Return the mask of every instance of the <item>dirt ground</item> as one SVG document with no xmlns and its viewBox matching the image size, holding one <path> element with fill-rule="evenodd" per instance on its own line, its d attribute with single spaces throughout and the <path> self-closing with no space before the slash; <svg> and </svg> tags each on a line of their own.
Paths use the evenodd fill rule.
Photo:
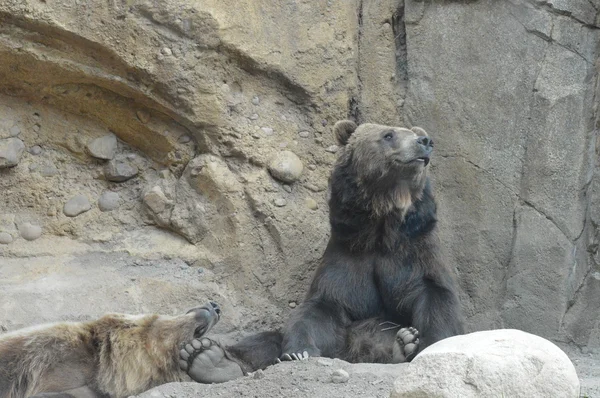
<svg viewBox="0 0 600 398">
<path fill-rule="evenodd" d="M 282 363 L 252 375 L 222 384 L 208 385 L 193 383 L 172 383 L 161 386 L 141 394 L 138 398 L 176 398 L 201 397 L 205 398 L 218 397 L 244 397 L 265 398 L 284 397 L 344 398 L 348 397 L 377 398 L 389 397 L 394 381 L 400 378 L 406 364 L 390 365 L 366 364 L 350 364 L 344 361 L 319 358 L 312 358 L 307 361 L 290 363 Z M 600 356 L 588 354 L 571 356 L 581 380 L 581 397 L 592 398 L 600 398 Z M 332 376 L 341 369 L 349 373 L 348 381 L 341 383 L 335 383 Z"/>
</svg>

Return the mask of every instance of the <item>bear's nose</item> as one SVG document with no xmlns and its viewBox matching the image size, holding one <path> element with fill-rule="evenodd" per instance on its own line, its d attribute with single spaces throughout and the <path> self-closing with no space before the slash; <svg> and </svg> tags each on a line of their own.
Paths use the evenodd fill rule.
<svg viewBox="0 0 600 398">
<path fill-rule="evenodd" d="M 426 148 L 432 148 L 433 146 L 433 141 L 431 138 L 423 136 L 421 136 L 417 138 L 417 141 L 418 143 Z"/>
<path fill-rule="evenodd" d="M 219 306 L 216 302 L 212 301 L 210 301 L 210 304 L 218 315 L 219 314 L 221 313 L 221 310 Z"/>
</svg>

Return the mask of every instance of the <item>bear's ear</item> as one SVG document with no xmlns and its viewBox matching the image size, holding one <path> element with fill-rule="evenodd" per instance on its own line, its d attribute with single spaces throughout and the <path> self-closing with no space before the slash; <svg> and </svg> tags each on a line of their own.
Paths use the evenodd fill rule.
<svg viewBox="0 0 600 398">
<path fill-rule="evenodd" d="M 357 126 L 353 121 L 349 120 L 341 120 L 336 122 L 334 126 L 334 133 L 337 140 L 340 145 L 346 145 L 351 134 L 356 130 Z"/>
<path fill-rule="evenodd" d="M 423 129 L 415 126 L 411 128 L 412 131 L 419 136 L 423 136 L 427 137 L 428 136 L 427 132 Z"/>
</svg>

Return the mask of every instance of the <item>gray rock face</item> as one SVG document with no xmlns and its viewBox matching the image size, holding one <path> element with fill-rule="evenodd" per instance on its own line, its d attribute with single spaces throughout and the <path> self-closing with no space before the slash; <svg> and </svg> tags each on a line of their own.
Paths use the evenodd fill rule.
<svg viewBox="0 0 600 398">
<path fill-rule="evenodd" d="M 110 191 L 106 191 L 101 194 L 98 200 L 98 206 L 100 210 L 104 212 L 111 211 L 119 207 L 120 201 L 120 197 L 118 193 Z"/>
<path fill-rule="evenodd" d="M 541 397 L 579 397 L 580 385 L 575 368 L 565 353 L 548 340 L 522 331 L 509 329 L 501 329 L 468 334 L 445 339 L 425 349 L 406 367 L 401 376 L 394 384 L 391 398 L 412 397 L 467 398 L 504 396 L 518 398 Z"/>
<path fill-rule="evenodd" d="M 113 159 L 116 153 L 117 147 L 117 137 L 113 134 L 109 134 L 104 136 L 97 138 L 90 142 L 87 147 L 89 153 L 94 157 L 100 159 L 109 160 Z"/>
<path fill-rule="evenodd" d="M 136 176 L 139 171 L 137 167 L 133 165 L 128 162 L 124 161 L 112 160 L 106 164 L 104 169 L 106 178 L 108 181 L 117 182 L 123 182 L 128 180 Z"/>
<path fill-rule="evenodd" d="M 41 226 L 27 222 L 26 222 L 19 225 L 18 228 L 20 234 L 22 238 L 26 240 L 31 241 L 38 239 L 42 234 L 42 230 Z"/>
<path fill-rule="evenodd" d="M 91 205 L 88 199 L 85 195 L 77 195 L 69 200 L 69 201 L 64 204 L 63 210 L 64 214 L 69 217 L 75 217 L 81 214 L 90 210 L 91 209 Z"/>
<path fill-rule="evenodd" d="M 569 340 L 576 329 L 580 344 L 598 343 L 598 325 L 584 335 L 577 323 L 588 323 L 590 315 L 598 322 L 600 316 L 583 311 L 584 305 L 572 305 L 580 300 L 590 300 L 582 295 L 597 262 L 587 253 L 597 253 L 597 232 L 587 209 L 597 209 L 600 203 L 592 194 L 598 182 L 595 149 L 595 89 L 593 64 L 598 57 L 600 31 L 580 22 L 593 20 L 597 14 L 588 1 L 553 1 L 540 8 L 524 1 L 499 2 L 490 0 L 471 3 L 430 3 L 408 0 L 404 8 L 406 39 L 410 54 L 400 51 L 396 57 L 397 65 L 407 65 L 409 85 L 398 85 L 405 93 L 398 119 L 400 123 L 418 125 L 426 129 L 437 142 L 431 167 L 439 205 L 440 231 L 448 263 L 457 269 L 470 330 L 505 326 L 519 328 L 552 339 Z M 377 114 L 363 114 L 365 120 L 374 120 Z M 439 59 L 445 59 L 444 66 L 440 68 Z"/>
<path fill-rule="evenodd" d="M 276 154 L 271 160 L 268 167 L 269 171 L 274 178 L 287 183 L 291 183 L 297 181 L 301 176 L 303 169 L 303 163 L 296 154 L 290 151 L 283 151 Z"/>
<path fill-rule="evenodd" d="M 18 164 L 25 149 L 25 145 L 20 139 L 16 138 L 9 138 L 5 139 L 0 139 L 0 168 L 7 168 L 16 166 Z"/>
</svg>

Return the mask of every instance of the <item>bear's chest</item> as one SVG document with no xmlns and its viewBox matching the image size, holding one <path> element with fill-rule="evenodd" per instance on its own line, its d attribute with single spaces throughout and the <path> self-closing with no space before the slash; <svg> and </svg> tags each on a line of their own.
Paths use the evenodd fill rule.
<svg viewBox="0 0 600 398">
<path fill-rule="evenodd" d="M 412 263 L 412 254 L 404 252 L 386 256 L 381 256 L 374 260 L 374 275 L 375 285 L 379 293 L 386 316 L 399 317 L 406 315 L 403 303 L 408 303 L 411 296 L 415 294 L 414 287 L 420 285 L 421 276 L 415 270 Z"/>
</svg>

